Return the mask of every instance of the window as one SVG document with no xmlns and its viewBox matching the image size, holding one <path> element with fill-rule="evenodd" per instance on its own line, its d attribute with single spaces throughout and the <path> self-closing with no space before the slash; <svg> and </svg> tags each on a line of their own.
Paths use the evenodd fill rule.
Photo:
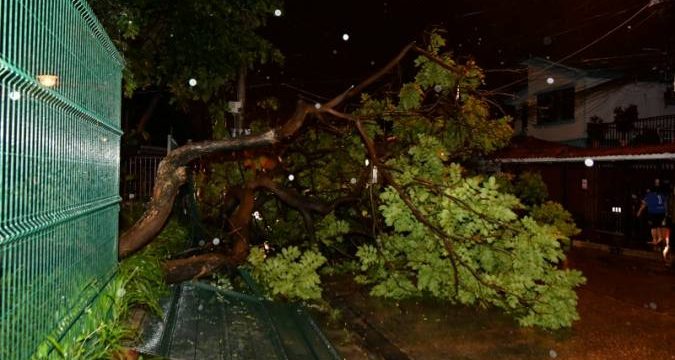
<svg viewBox="0 0 675 360">
<path fill-rule="evenodd" d="M 561 122 L 572 121 L 574 120 L 574 105 L 575 95 L 574 88 L 567 88 L 541 94 L 537 96 L 537 124 L 540 125 L 552 124 Z"/>
</svg>

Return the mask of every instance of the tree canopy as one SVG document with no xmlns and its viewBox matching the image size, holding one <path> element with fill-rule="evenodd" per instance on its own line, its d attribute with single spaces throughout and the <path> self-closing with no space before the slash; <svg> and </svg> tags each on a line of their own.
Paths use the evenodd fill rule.
<svg viewBox="0 0 675 360">
<path fill-rule="evenodd" d="M 135 89 L 152 87 L 170 91 L 176 101 L 202 100 L 206 102 L 230 88 L 242 66 L 282 60 L 281 53 L 268 41 L 255 32 L 265 25 L 266 21 L 282 3 L 277 0 L 187 1 L 139 0 L 95 0 L 90 3 L 118 47 L 123 52 L 126 61 L 125 92 L 130 95 Z M 198 86 L 190 86 L 190 79 L 195 79 Z"/>
</svg>

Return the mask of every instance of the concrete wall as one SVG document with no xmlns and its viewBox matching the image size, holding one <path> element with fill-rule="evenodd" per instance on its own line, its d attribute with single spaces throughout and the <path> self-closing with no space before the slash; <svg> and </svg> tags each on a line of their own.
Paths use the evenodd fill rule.
<svg viewBox="0 0 675 360">
<path fill-rule="evenodd" d="M 652 82 L 638 82 L 619 84 L 613 86 L 609 85 L 610 79 L 589 77 L 584 75 L 582 71 L 564 67 L 548 69 L 544 67 L 531 66 L 528 72 L 528 89 L 521 106 L 527 106 L 527 135 L 549 141 L 564 142 L 586 138 L 586 125 L 589 119 L 595 115 L 600 117 L 607 123 L 613 121 L 613 112 L 616 107 L 621 106 L 625 107 L 632 104 L 637 105 L 639 118 L 675 114 L 675 106 L 666 106 L 663 98 L 668 84 Z M 575 100 L 575 117 L 573 121 L 542 125 L 537 125 L 537 95 L 543 93 L 562 89 L 574 87 L 576 93 Z M 516 116 L 514 126 L 517 133 L 523 133 L 522 116 Z M 549 77 L 554 80 L 552 85 L 546 82 Z"/>
</svg>

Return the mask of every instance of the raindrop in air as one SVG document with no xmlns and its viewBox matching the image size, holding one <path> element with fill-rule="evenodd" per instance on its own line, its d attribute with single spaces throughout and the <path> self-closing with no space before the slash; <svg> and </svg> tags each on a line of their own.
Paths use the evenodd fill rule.
<svg viewBox="0 0 675 360">
<path fill-rule="evenodd" d="M 21 93 L 18 91 L 12 91 L 8 93 L 8 98 L 13 101 L 17 101 L 21 99 Z"/>
</svg>

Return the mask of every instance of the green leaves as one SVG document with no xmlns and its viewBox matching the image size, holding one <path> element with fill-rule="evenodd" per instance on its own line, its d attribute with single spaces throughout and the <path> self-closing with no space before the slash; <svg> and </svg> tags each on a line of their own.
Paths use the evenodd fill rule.
<svg viewBox="0 0 675 360">
<path fill-rule="evenodd" d="M 548 190 L 541 176 L 541 174 L 533 172 L 525 171 L 518 176 L 514 184 L 514 191 L 517 196 L 522 199 L 525 204 L 530 205 L 540 204 L 548 198 Z"/>
<path fill-rule="evenodd" d="M 125 56 L 129 72 L 125 74 L 127 94 L 131 94 L 131 89 L 148 87 L 170 89 L 175 100 L 181 105 L 193 100 L 209 101 L 217 93 L 229 87 L 231 81 L 235 79 L 242 66 L 249 67 L 257 63 L 280 62 L 284 59 L 273 45 L 255 32 L 265 25 L 267 17 L 272 16 L 274 9 L 280 7 L 280 1 L 272 0 L 232 1 L 206 0 L 194 2 L 153 0 L 116 0 L 112 1 L 94 0 L 91 4 L 106 29 Z M 198 87 L 190 87 L 186 82 L 191 78 L 198 79 Z"/>
<path fill-rule="evenodd" d="M 316 226 L 316 238 L 327 245 L 331 245 L 335 242 L 343 242 L 343 235 L 347 234 L 350 231 L 350 227 L 348 222 L 344 220 L 338 220 L 335 215 L 332 213 L 322 219 Z"/>
<path fill-rule="evenodd" d="M 429 227 L 420 222 L 393 187 L 387 187 L 380 195 L 380 210 L 388 229 L 378 240 L 378 246 L 368 245 L 360 247 L 357 255 L 361 263 L 361 283 L 372 283 L 371 295 L 395 298 L 426 296 L 467 304 L 491 304 L 513 314 L 521 324 L 553 328 L 568 326 L 577 318 L 574 288 L 585 281 L 579 272 L 559 270 L 557 265 L 564 256 L 558 241 L 562 235 L 556 227 L 541 223 L 530 217 L 520 219 L 515 212 L 524 207 L 515 196 L 500 191 L 499 183 L 494 177 L 466 176 L 460 165 L 444 166 L 436 152 L 443 148 L 435 137 L 419 135 L 419 144 L 389 163 L 398 169 L 395 178 L 415 207 L 429 222 Z M 564 211 L 552 203 L 536 212 Z"/>
<path fill-rule="evenodd" d="M 418 109 L 421 103 L 423 94 L 420 86 L 414 83 L 409 83 L 404 85 L 401 89 L 399 93 L 399 102 L 398 106 L 399 110 L 404 111 L 413 110 Z"/>
<path fill-rule="evenodd" d="M 268 257 L 261 248 L 252 248 L 248 260 L 252 268 L 252 276 L 265 287 L 271 297 L 282 297 L 288 299 L 315 300 L 321 298 L 320 278 L 317 271 L 326 261 L 325 257 L 316 251 L 310 250 L 302 252 L 294 245 L 283 249 L 279 254 Z"/>
</svg>

